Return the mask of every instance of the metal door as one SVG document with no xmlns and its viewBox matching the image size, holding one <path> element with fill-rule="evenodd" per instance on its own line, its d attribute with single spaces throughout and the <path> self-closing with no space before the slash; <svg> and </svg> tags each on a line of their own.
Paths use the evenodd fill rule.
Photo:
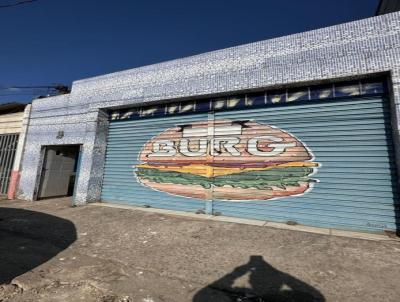
<svg viewBox="0 0 400 302">
<path fill-rule="evenodd" d="M 4 135 L 0 135 L 0 194 L 7 194 L 12 169 L 13 165 L 18 142 L 19 134 L 6 134 Z"/>
<path fill-rule="evenodd" d="M 43 198 L 63 196 L 72 196 L 75 183 L 75 177 L 79 153 L 79 146 L 75 145 L 76 146 L 46 146 L 45 155 L 42 172 L 40 188 L 38 197 Z"/>
<path fill-rule="evenodd" d="M 204 211 L 205 205 L 204 201 L 205 195 L 201 192 L 192 191 L 196 195 L 192 198 L 186 198 L 167 193 L 161 188 L 157 186 L 156 178 L 165 177 L 162 171 L 156 175 L 144 175 L 145 169 L 147 163 L 141 154 L 148 149 L 147 143 L 152 140 L 159 138 L 159 134 L 169 129 L 178 129 L 180 125 L 190 124 L 194 122 L 207 122 L 207 114 L 200 114 L 196 115 L 181 115 L 146 118 L 135 120 L 119 121 L 111 122 L 109 130 L 104 177 L 102 191 L 102 200 L 107 201 L 152 207 L 195 212 L 198 211 Z M 172 133 L 168 132 L 164 133 L 160 139 L 161 143 L 169 140 L 172 141 L 179 137 L 176 131 Z"/>
<path fill-rule="evenodd" d="M 396 180 L 389 112 L 389 100 L 381 98 L 351 98 L 340 101 L 288 106 L 282 106 L 243 111 L 230 111 L 216 112 L 215 119 L 242 120 L 251 120 L 260 124 L 280 129 L 294 137 L 306 147 L 309 155 L 308 161 L 313 163 L 313 173 L 307 176 L 310 182 L 308 190 L 284 197 L 277 195 L 267 200 L 246 200 L 233 202 L 228 200 L 214 200 L 213 207 L 214 213 L 230 216 L 253 218 L 284 222 L 290 221 L 296 223 L 316 226 L 363 230 L 396 230 L 396 217 L 395 213 L 398 209 L 398 189 L 395 184 Z M 273 187 L 278 193 L 296 188 L 291 183 Z M 257 179 L 258 174 L 254 171 L 250 177 Z M 257 190 L 253 193 L 257 197 Z"/>
</svg>

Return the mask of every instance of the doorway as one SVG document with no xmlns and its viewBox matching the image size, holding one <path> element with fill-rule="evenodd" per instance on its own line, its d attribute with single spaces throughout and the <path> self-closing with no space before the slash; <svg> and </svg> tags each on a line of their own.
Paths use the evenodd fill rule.
<svg viewBox="0 0 400 302">
<path fill-rule="evenodd" d="M 61 145 L 59 146 L 46 146 L 44 152 L 44 159 L 42 169 L 41 178 L 38 195 L 39 199 L 54 197 L 74 196 L 75 183 L 77 178 L 77 176 L 80 151 L 81 145 Z"/>
</svg>

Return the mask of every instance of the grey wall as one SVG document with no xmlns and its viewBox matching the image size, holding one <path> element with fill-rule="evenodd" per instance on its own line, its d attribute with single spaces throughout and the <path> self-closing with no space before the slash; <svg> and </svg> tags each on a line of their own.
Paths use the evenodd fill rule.
<svg viewBox="0 0 400 302">
<path fill-rule="evenodd" d="M 308 83 L 328 79 L 354 77 L 361 74 L 365 74 L 390 71 L 393 79 L 393 113 L 395 128 L 395 138 L 399 137 L 397 121 L 400 111 L 400 13 L 393 13 L 345 24 L 230 48 L 181 59 L 73 82 L 71 94 L 37 100 L 33 102 L 19 191 L 19 198 L 33 200 L 39 170 L 41 145 L 50 144 L 83 144 L 83 155 L 77 190 L 76 203 L 82 203 L 99 200 L 105 150 L 105 141 L 107 133 L 107 118 L 101 109 L 131 104 L 153 103 L 170 99 L 185 98 L 290 84 Z M 61 139 L 56 139 L 58 130 L 64 130 L 65 136 Z"/>
</svg>

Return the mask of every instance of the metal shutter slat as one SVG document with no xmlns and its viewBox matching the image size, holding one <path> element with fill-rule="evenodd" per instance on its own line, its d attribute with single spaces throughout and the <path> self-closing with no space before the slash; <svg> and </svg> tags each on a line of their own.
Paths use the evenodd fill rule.
<svg viewBox="0 0 400 302">
<path fill-rule="evenodd" d="M 308 225 L 368 231 L 396 230 L 395 214 L 399 215 L 398 204 L 398 191 L 395 185 L 397 176 L 394 160 L 390 123 L 390 113 L 388 100 L 380 97 L 367 97 L 305 103 L 299 105 L 293 104 L 271 106 L 262 108 L 224 111 L 214 111 L 214 120 L 253 120 L 262 125 L 270 125 L 286 131 L 302 141 L 315 156 L 315 162 L 322 164 L 311 178 L 319 180 L 310 191 L 302 195 L 269 200 L 230 201 L 214 199 L 212 204 L 214 213 L 230 216 L 285 222 L 289 220 Z M 188 124 L 198 121 L 207 121 L 209 115 L 204 114 L 181 115 L 114 121 L 110 122 L 102 195 L 104 201 L 141 205 L 192 212 L 206 209 L 206 199 L 186 198 L 147 188 L 136 181 L 132 166 L 138 164 L 138 155 L 144 144 L 153 137 L 178 124 Z M 261 173 L 255 172 L 250 175 L 243 174 L 243 180 L 255 177 Z M 257 133 L 256 127 L 247 133 Z M 229 159 L 220 155 L 219 160 Z M 289 152 L 286 156 L 298 156 Z M 165 138 L 173 138 L 174 134 Z"/>
</svg>

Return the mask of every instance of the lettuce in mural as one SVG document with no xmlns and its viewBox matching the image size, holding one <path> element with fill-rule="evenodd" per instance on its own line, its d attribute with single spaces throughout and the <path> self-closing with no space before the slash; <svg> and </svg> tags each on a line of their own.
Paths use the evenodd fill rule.
<svg viewBox="0 0 400 302">
<path fill-rule="evenodd" d="M 194 198 L 239 201 L 244 200 L 265 200 L 302 194 L 310 190 L 317 181 L 311 177 L 320 165 L 314 161 L 314 157 L 310 150 L 299 140 L 292 135 L 278 128 L 248 120 L 244 121 L 216 120 L 177 126 L 166 130 L 153 138 L 145 144 L 139 156 L 141 164 L 134 166 L 136 177 L 140 183 L 153 189 L 175 195 Z"/>
</svg>

